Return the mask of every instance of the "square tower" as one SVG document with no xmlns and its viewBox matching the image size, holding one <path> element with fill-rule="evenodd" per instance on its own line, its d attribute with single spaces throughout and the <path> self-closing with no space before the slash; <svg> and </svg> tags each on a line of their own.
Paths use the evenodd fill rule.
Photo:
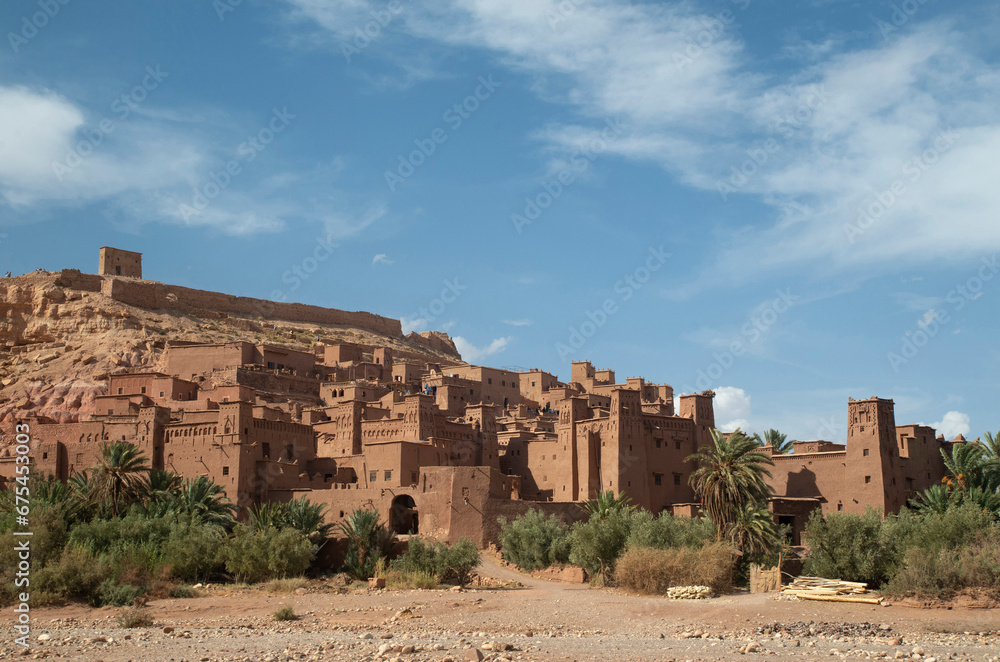
<svg viewBox="0 0 1000 662">
<path fill-rule="evenodd" d="M 111 247 L 100 247 L 99 272 L 100 275 L 122 276 L 142 279 L 142 254 L 138 252 L 127 251 Z"/>
</svg>

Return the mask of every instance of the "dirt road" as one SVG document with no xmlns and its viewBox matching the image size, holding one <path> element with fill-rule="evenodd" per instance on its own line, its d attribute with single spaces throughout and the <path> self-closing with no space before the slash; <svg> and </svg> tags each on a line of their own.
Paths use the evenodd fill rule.
<svg viewBox="0 0 1000 662">
<path fill-rule="evenodd" d="M 807 602 L 741 593 L 703 601 L 676 601 L 525 577 L 484 558 L 483 575 L 522 582 L 523 589 L 495 589 L 345 592 L 316 583 L 304 594 L 271 595 L 260 590 L 233 591 L 224 587 L 210 587 L 201 598 L 149 602 L 155 627 L 124 630 L 114 622 L 119 609 L 78 606 L 33 609 L 32 647 L 27 652 L 15 644 L 10 609 L 3 621 L 0 659 L 58 659 L 111 662 L 138 661 L 232 661 L 339 660 L 423 662 L 486 660 L 567 661 L 730 660 L 746 656 L 782 660 L 822 657 L 1000 661 L 1000 613 L 996 610 L 942 609 Z M 301 620 L 277 624 L 271 614 L 281 606 L 291 606 Z"/>
</svg>

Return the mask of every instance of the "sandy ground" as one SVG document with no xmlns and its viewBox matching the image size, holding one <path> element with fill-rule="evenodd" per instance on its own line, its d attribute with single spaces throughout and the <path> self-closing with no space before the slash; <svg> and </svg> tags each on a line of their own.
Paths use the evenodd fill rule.
<svg viewBox="0 0 1000 662">
<path fill-rule="evenodd" d="M 1000 661 L 1000 610 L 927 608 L 810 602 L 741 593 L 703 601 L 674 601 L 525 577 L 484 558 L 481 574 L 500 579 L 517 579 L 524 588 L 493 589 L 349 592 L 317 584 L 303 594 L 272 595 L 258 590 L 233 591 L 222 587 L 209 589 L 202 598 L 149 602 L 155 626 L 128 630 L 116 626 L 117 608 L 92 609 L 81 605 L 34 609 L 31 649 L 15 646 L 10 607 L 0 629 L 0 659 L 59 659 L 114 662 L 147 660 L 172 661 L 398 660 L 404 662 L 479 660 L 598 661 L 621 660 L 727 660 L 757 657 L 780 660 L 816 657 Z M 271 614 L 281 606 L 291 606 L 301 620 L 277 624 Z"/>
</svg>

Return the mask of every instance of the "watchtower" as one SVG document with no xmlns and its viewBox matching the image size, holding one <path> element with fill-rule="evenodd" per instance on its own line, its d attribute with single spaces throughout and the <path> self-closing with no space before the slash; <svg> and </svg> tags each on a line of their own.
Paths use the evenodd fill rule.
<svg viewBox="0 0 1000 662">
<path fill-rule="evenodd" d="M 111 247 L 100 247 L 99 272 L 100 275 L 122 276 L 142 279 L 142 254 L 138 252 L 127 251 Z"/>
</svg>

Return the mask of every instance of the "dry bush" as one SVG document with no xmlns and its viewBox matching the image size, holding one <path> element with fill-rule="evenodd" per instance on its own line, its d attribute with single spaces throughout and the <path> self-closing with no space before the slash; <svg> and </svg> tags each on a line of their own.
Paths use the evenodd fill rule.
<svg viewBox="0 0 1000 662">
<path fill-rule="evenodd" d="M 915 596 L 919 598 L 948 598 L 965 589 L 979 590 L 1000 598 L 1000 528 L 993 527 L 990 531 L 981 533 L 966 546 L 929 552 L 917 548 L 909 549 L 899 570 L 892 578 L 886 588 L 886 593 L 892 596 Z"/>
<path fill-rule="evenodd" d="M 263 585 L 264 590 L 269 593 L 292 593 L 301 588 L 305 588 L 309 581 L 303 577 L 294 577 L 292 578 L 272 580 Z"/>
<path fill-rule="evenodd" d="M 388 572 L 386 579 L 386 587 L 392 589 L 434 589 L 439 585 L 438 576 L 431 572 L 426 570 L 392 570 Z"/>
<path fill-rule="evenodd" d="M 710 587 L 716 595 L 725 594 L 731 590 L 733 560 L 731 550 L 725 545 L 715 543 L 699 548 L 684 548 L 663 549 L 641 548 L 628 550 L 618 561 L 615 573 L 615 580 L 622 588 L 642 594 L 665 595 L 669 587 L 701 585 Z"/>
</svg>

